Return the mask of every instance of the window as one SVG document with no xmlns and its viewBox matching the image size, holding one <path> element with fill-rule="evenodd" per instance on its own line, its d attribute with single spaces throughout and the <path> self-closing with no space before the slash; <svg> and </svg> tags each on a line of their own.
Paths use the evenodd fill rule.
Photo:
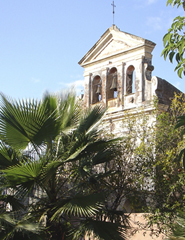
<svg viewBox="0 0 185 240">
<path fill-rule="evenodd" d="M 98 76 L 98 75 L 94 77 L 92 85 L 92 95 L 93 93 L 92 98 L 92 104 L 94 104 L 101 101 L 102 97 L 102 82 L 100 76 Z"/>
<path fill-rule="evenodd" d="M 128 67 L 126 74 L 126 94 L 134 93 L 135 91 L 135 69 L 133 65 L 132 65 Z"/>
<path fill-rule="evenodd" d="M 117 98 L 117 69 L 114 67 L 110 69 L 107 79 L 107 89 L 106 87 L 107 100 Z"/>
</svg>

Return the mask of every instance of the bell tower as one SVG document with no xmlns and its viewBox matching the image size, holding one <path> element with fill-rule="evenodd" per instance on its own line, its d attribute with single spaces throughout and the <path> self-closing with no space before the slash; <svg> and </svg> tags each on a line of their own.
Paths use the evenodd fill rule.
<svg viewBox="0 0 185 240">
<path fill-rule="evenodd" d="M 154 68 L 152 65 L 152 52 L 155 46 L 155 43 L 134 35 L 120 31 L 114 24 L 113 26 L 109 28 L 79 62 L 80 65 L 84 68 L 85 88 L 85 94 L 84 98 L 85 106 L 88 107 L 95 104 L 101 103 L 109 109 L 108 111 L 116 111 L 133 108 L 143 103 L 143 102 L 152 100 L 152 93 L 151 74 Z"/>
</svg>

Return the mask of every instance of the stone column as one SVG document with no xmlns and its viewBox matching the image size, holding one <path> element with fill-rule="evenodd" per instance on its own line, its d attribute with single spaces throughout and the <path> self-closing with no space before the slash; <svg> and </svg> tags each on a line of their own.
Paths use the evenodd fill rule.
<svg viewBox="0 0 185 240">
<path fill-rule="evenodd" d="M 151 100 L 151 96 L 152 92 L 151 85 L 152 72 L 154 69 L 154 65 L 153 67 L 152 62 L 150 58 L 148 58 L 144 57 L 143 60 L 143 77 L 145 85 L 144 97 L 144 101 L 149 101 Z"/>
<path fill-rule="evenodd" d="M 124 100 L 126 92 L 126 80 L 125 65 L 126 65 L 123 61 L 122 63 L 122 89 L 121 93 L 122 97 L 122 108 L 124 108 Z"/>
<path fill-rule="evenodd" d="M 105 98 L 107 98 L 106 93 L 106 89 L 107 75 L 107 68 L 103 68 L 102 70 L 101 68 L 101 72 L 102 86 L 102 104 L 104 104 L 106 106 L 107 99 Z"/>
<path fill-rule="evenodd" d="M 122 63 L 118 65 L 117 65 L 116 69 L 117 67 L 117 106 L 120 107 L 124 105 L 123 102 L 124 104 L 124 64 Z"/>
<path fill-rule="evenodd" d="M 143 57 L 141 57 L 135 60 L 135 103 L 138 104 L 142 102 L 143 100 L 144 102 L 144 97 L 145 85 L 143 73 Z"/>
<path fill-rule="evenodd" d="M 90 73 L 85 74 L 84 72 L 85 83 L 84 86 L 84 106 L 89 107 L 91 103 L 92 99 L 91 98 L 91 86 L 92 86 L 91 82 L 91 78 L 92 74 Z"/>
</svg>

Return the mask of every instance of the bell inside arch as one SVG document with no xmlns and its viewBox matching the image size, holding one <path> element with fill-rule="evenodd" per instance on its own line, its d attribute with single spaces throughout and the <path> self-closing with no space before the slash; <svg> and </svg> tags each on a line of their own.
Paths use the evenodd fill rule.
<svg viewBox="0 0 185 240">
<path fill-rule="evenodd" d="M 100 85 L 98 85 L 97 89 L 96 94 L 100 95 L 101 93 Z"/>
<path fill-rule="evenodd" d="M 116 78 L 113 78 L 112 83 L 110 89 L 116 91 L 117 91 L 117 83 Z"/>
</svg>

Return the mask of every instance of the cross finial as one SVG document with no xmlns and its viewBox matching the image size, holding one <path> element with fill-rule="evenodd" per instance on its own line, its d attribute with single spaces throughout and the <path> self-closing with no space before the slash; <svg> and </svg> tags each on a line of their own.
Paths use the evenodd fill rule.
<svg viewBox="0 0 185 240">
<path fill-rule="evenodd" d="M 111 4 L 113 7 L 113 26 L 114 24 L 114 16 L 115 12 L 114 9 L 116 6 L 114 4 L 114 0 L 112 4 Z"/>
</svg>

